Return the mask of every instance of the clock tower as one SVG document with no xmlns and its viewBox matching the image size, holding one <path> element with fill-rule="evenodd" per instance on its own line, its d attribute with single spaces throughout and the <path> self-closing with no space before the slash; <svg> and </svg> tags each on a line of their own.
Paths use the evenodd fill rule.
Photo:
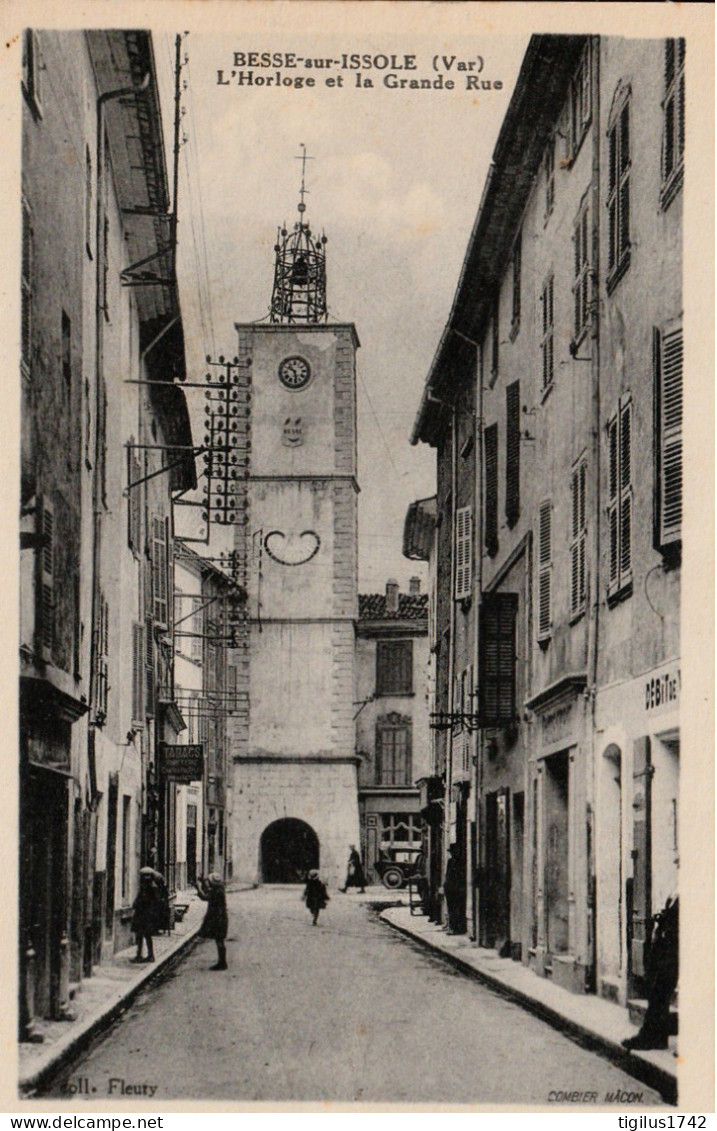
<svg viewBox="0 0 717 1131">
<path fill-rule="evenodd" d="M 235 549 L 246 565 L 250 640 L 244 676 L 250 692 L 247 717 L 235 725 L 233 740 L 233 847 L 235 875 L 253 882 L 298 882 L 315 866 L 332 886 L 343 880 L 350 844 L 360 844 L 354 740 L 354 624 L 357 614 L 356 350 L 359 345 L 354 324 L 329 322 L 326 303 L 326 237 L 313 232 L 305 216 L 304 153 L 298 218 L 292 229 L 280 228 L 275 247 L 275 270 L 269 322 L 237 324 L 239 365 L 251 379 L 251 457 L 245 524 L 235 527 Z"/>
</svg>

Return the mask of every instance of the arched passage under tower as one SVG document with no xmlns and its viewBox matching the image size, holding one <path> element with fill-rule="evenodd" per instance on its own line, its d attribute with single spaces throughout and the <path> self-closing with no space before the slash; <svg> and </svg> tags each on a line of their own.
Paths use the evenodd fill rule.
<svg viewBox="0 0 717 1131">
<path fill-rule="evenodd" d="M 296 818 L 284 818 L 275 821 L 266 827 L 260 838 L 260 872 L 263 883 L 299 883 L 304 881 L 309 870 L 319 867 L 320 851 L 318 837 L 309 824 Z"/>
</svg>

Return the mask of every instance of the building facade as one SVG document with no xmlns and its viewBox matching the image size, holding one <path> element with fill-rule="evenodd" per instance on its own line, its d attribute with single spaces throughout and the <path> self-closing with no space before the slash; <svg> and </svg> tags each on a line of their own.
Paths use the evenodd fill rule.
<svg viewBox="0 0 717 1131">
<path fill-rule="evenodd" d="M 41 1040 L 41 1018 L 72 1017 L 72 992 L 108 949 L 126 946 L 140 863 L 161 863 L 163 817 L 157 764 L 158 743 L 184 726 L 173 699 L 171 596 L 171 491 L 194 485 L 190 424 L 183 395 L 173 381 L 184 375 L 184 347 L 172 252 L 167 250 L 169 199 L 152 43 L 145 31 L 53 32 L 27 30 L 23 56 L 21 431 L 20 708 L 20 1024 L 24 1039 Z M 138 277 L 138 262 L 153 264 Z"/>
<path fill-rule="evenodd" d="M 176 539 L 174 561 L 175 655 L 175 697 L 187 725 L 179 744 L 200 747 L 202 778 L 175 782 L 174 821 L 175 879 L 177 889 L 191 887 L 199 875 L 220 874 L 226 882 L 232 878 L 231 813 L 231 760 L 228 737 L 230 720 L 246 708 L 238 687 L 239 628 L 245 597 L 229 572 L 194 551 L 186 542 Z"/>
<path fill-rule="evenodd" d="M 423 825 L 417 781 L 428 773 L 430 758 L 430 733 L 428 725 L 428 595 L 420 592 L 420 578 L 411 578 L 408 593 L 401 593 L 395 580 L 386 583 L 385 593 L 359 594 L 359 614 L 356 630 L 356 690 L 354 696 L 356 751 L 360 761 L 358 774 L 362 861 L 369 880 L 378 883 L 379 875 L 374 868 L 379 858 L 410 862 L 423 847 Z"/>
<path fill-rule="evenodd" d="M 352 842 L 358 844 L 357 761 L 354 746 L 354 624 L 357 614 L 357 517 L 355 353 L 359 343 L 353 325 L 327 322 L 325 280 L 325 238 L 316 236 L 304 220 L 303 183 L 298 221 L 290 232 L 283 228 L 277 238 L 271 322 L 238 324 L 238 366 L 251 376 L 251 455 L 244 525 L 236 525 L 235 550 L 248 564 L 248 712 L 233 730 L 233 842 L 235 874 L 253 882 L 298 882 L 315 866 L 330 883 L 339 883 Z"/>
<path fill-rule="evenodd" d="M 477 829 L 465 910 L 478 940 L 576 992 L 595 992 L 619 1002 L 642 997 L 651 921 L 677 883 L 679 726 L 679 615 L 682 435 L 682 203 L 685 51 L 683 41 L 539 36 L 532 38 L 498 141 L 451 314 L 433 363 L 413 437 L 436 446 L 438 467 L 437 638 L 449 642 L 448 669 L 437 666 L 437 700 L 442 709 L 460 675 L 462 603 L 473 609 L 476 724 L 471 813 Z M 472 491 L 461 494 L 461 461 L 473 442 L 477 454 Z M 463 711 L 448 707 L 453 764 Z M 467 601 L 458 594 L 466 553 L 473 573 Z M 466 505 L 476 520 L 469 550 L 464 547 Z"/>
</svg>

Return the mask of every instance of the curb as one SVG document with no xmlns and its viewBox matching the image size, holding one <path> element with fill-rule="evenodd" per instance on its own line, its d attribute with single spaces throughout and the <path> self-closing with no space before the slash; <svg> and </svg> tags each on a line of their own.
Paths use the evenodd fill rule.
<svg viewBox="0 0 717 1131">
<path fill-rule="evenodd" d="M 637 1079 L 658 1091 L 666 1102 L 674 1106 L 677 1102 L 677 1077 L 648 1061 L 629 1053 L 619 1045 L 597 1034 L 580 1023 L 572 1020 L 551 1007 L 531 997 L 522 991 L 506 984 L 490 974 L 479 970 L 456 954 L 444 950 L 428 940 L 391 921 L 381 912 L 379 916 L 382 922 L 408 939 L 441 958 L 461 972 L 515 1003 L 563 1033 L 577 1044 L 604 1057 Z"/>
<path fill-rule="evenodd" d="M 175 949 L 167 952 L 135 983 L 119 998 L 113 1002 L 85 1028 L 77 1031 L 67 1045 L 61 1049 L 43 1066 L 18 1080 L 18 1094 L 20 1098 L 31 1099 L 39 1088 L 46 1087 L 65 1065 L 81 1053 L 92 1040 L 112 1024 L 127 1008 L 138 994 L 159 976 L 173 960 L 183 955 L 197 939 L 201 926 L 201 921 L 181 941 Z"/>
</svg>

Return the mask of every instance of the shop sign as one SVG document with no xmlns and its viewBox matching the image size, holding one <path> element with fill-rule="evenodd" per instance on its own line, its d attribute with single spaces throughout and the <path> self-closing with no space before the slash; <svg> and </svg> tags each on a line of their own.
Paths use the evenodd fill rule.
<svg viewBox="0 0 717 1131">
<path fill-rule="evenodd" d="M 681 673 L 679 667 L 672 667 L 659 672 L 645 680 L 643 692 L 644 710 L 650 713 L 667 706 L 673 707 L 677 706 L 679 702 L 681 682 Z"/>
<path fill-rule="evenodd" d="M 160 772 L 165 780 L 186 784 L 203 779 L 203 744 L 160 744 L 159 750 L 160 760 Z"/>
</svg>

